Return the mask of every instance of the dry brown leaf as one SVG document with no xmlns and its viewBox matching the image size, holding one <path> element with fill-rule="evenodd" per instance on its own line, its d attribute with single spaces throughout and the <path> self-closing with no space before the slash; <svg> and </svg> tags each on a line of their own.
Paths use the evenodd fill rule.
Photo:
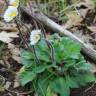
<svg viewBox="0 0 96 96">
<path fill-rule="evenodd" d="M 10 32 L 17 32 L 18 30 L 18 28 L 17 28 L 15 23 L 11 22 L 13 23 L 0 22 L 0 30 Z"/>
<path fill-rule="evenodd" d="M 80 9 L 79 11 L 80 15 L 84 18 L 86 18 L 86 16 L 89 10 L 88 8 L 84 9 Z"/>
<path fill-rule="evenodd" d="M 89 9 L 94 9 L 95 6 L 92 0 L 83 0 L 85 1 L 85 5 L 87 5 Z"/>
<path fill-rule="evenodd" d="M 17 32 L 19 30 L 17 28 L 13 27 L 0 27 L 0 30 L 5 31 L 10 31 L 13 32 L 11 31 Z"/>
<path fill-rule="evenodd" d="M 82 30 L 78 30 L 74 32 L 74 36 L 75 35 L 80 38 L 83 42 L 87 44 L 87 46 L 92 47 L 90 48 L 94 48 L 95 47 L 91 44 L 93 43 L 90 43 L 90 40 L 91 38 L 88 34 L 84 35 Z"/>
<path fill-rule="evenodd" d="M 93 0 L 83 0 L 83 1 L 77 4 L 77 6 L 80 6 L 78 7 L 83 6 L 84 6 L 89 9 L 94 9 L 94 7 L 95 7 L 93 2 L 91 1 Z"/>
<path fill-rule="evenodd" d="M 96 26 L 88 26 L 87 28 L 92 32 L 96 32 Z"/>
<path fill-rule="evenodd" d="M 80 24 L 80 22 L 84 19 L 82 18 L 81 17 L 81 16 L 77 14 L 77 12 L 72 11 L 65 14 L 67 15 L 69 19 L 65 25 L 63 25 L 67 28 L 71 28 L 72 26 Z"/>
<path fill-rule="evenodd" d="M 20 56 L 13 55 L 12 58 L 19 63 L 21 63 L 21 59 Z"/>
<path fill-rule="evenodd" d="M 11 86 L 11 82 L 7 81 L 4 87 L 6 89 L 7 89 Z"/>
<path fill-rule="evenodd" d="M 96 65 L 95 64 L 91 64 L 93 65 L 92 71 L 91 69 L 92 73 L 96 73 Z"/>
<path fill-rule="evenodd" d="M 20 51 L 20 49 L 19 48 L 15 48 L 17 47 L 13 44 L 9 43 L 8 45 L 8 49 L 9 48 L 12 55 L 12 58 L 19 63 L 21 62 Z"/>
<path fill-rule="evenodd" d="M 12 32 L 8 33 L 4 31 L 3 30 L 0 34 L 0 40 L 5 43 L 10 43 L 12 40 L 12 38 L 18 37 L 18 32 Z"/>
<path fill-rule="evenodd" d="M 20 84 L 16 79 L 14 82 L 14 88 L 16 88 L 20 86 Z"/>
</svg>

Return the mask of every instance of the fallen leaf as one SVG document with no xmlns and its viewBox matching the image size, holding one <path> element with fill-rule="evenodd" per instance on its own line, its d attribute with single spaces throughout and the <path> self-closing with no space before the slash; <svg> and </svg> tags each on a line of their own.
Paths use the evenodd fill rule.
<svg viewBox="0 0 96 96">
<path fill-rule="evenodd" d="M 5 89 L 7 89 L 11 86 L 11 82 L 7 81 L 5 85 L 4 86 Z"/>
<path fill-rule="evenodd" d="M 86 18 L 86 16 L 89 10 L 88 8 L 84 9 L 80 9 L 79 11 L 80 15 L 84 18 Z"/>
<path fill-rule="evenodd" d="M 0 30 L 7 31 L 12 31 L 17 32 L 19 30 L 17 28 L 13 27 L 0 27 Z"/>
<path fill-rule="evenodd" d="M 90 42 L 91 37 L 87 34 L 85 35 L 84 35 L 82 30 L 78 30 L 74 32 L 74 36 L 75 35 L 79 38 L 85 43 L 86 43 L 86 45 L 92 48 L 94 48 L 93 44 L 91 43 Z"/>
<path fill-rule="evenodd" d="M 84 18 L 80 18 L 82 17 L 76 13 L 78 12 L 71 11 L 69 12 L 67 12 L 66 15 L 69 19 L 65 25 L 63 25 L 67 28 L 71 28 L 72 26 L 80 24 L 80 23 L 83 19 Z"/>
<path fill-rule="evenodd" d="M 93 65 L 92 71 L 91 69 L 92 73 L 96 73 L 96 65 L 95 64 L 91 64 Z"/>
<path fill-rule="evenodd" d="M 88 26 L 87 28 L 92 32 L 96 32 L 96 26 Z"/>
<path fill-rule="evenodd" d="M 14 88 L 16 88 L 20 86 L 20 84 L 16 79 L 14 83 Z"/>
<path fill-rule="evenodd" d="M 21 62 L 20 51 L 19 47 L 18 49 L 14 44 L 9 43 L 8 46 L 8 50 L 9 48 L 12 55 L 12 58 L 19 63 Z"/>
<path fill-rule="evenodd" d="M 5 43 L 10 43 L 13 39 L 11 38 L 15 38 L 18 37 L 18 32 L 12 32 L 8 33 L 4 31 L 3 30 L 0 34 L 0 40 Z"/>
<path fill-rule="evenodd" d="M 89 9 L 94 9 L 95 7 L 94 2 L 91 0 L 84 0 L 86 4 L 84 5 L 87 5 Z"/>
</svg>

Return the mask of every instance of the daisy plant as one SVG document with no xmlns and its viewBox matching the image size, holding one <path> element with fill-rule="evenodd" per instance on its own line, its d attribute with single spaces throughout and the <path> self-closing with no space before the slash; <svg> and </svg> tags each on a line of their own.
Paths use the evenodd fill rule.
<svg viewBox="0 0 96 96">
<path fill-rule="evenodd" d="M 57 94 L 56 96 L 70 96 L 70 89 L 75 88 L 79 88 L 80 86 L 84 86 L 89 83 L 92 82 L 94 83 L 96 80 L 95 76 L 91 71 L 93 67 L 92 64 L 87 63 L 85 59 L 81 53 L 80 54 L 81 48 L 81 46 L 77 43 L 75 42 L 71 39 L 67 37 L 61 37 L 56 34 L 47 37 L 47 41 L 49 41 L 52 45 L 54 49 L 55 64 L 51 59 L 50 52 L 50 51 L 44 39 L 40 38 L 40 30 L 33 30 L 31 34 L 30 41 L 31 41 L 30 44 L 31 46 L 29 47 L 35 46 L 35 51 L 39 61 L 40 61 L 38 65 L 36 61 L 35 62 L 36 57 L 34 60 L 34 54 L 28 50 L 24 50 L 21 52 L 21 56 L 22 60 L 21 62 L 23 66 L 18 74 L 19 80 L 21 85 L 24 86 L 30 90 L 38 96 L 55 96 L 55 94 Z M 34 96 L 36 95 L 31 95 Z"/>
</svg>

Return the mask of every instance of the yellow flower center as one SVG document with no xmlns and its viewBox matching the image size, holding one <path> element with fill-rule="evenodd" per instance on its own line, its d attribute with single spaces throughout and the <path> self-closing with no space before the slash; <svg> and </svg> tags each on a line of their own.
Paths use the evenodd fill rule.
<svg viewBox="0 0 96 96">
<path fill-rule="evenodd" d="M 16 12 L 12 12 L 10 15 L 10 17 L 15 17 L 16 16 Z"/>
</svg>

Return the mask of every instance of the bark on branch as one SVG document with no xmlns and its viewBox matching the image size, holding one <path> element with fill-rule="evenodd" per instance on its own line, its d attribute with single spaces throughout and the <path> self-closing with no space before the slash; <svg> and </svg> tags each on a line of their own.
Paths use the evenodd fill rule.
<svg viewBox="0 0 96 96">
<path fill-rule="evenodd" d="M 66 35 L 67 36 L 79 43 L 80 43 L 81 47 L 82 47 L 82 51 L 83 53 L 94 61 L 96 62 L 96 50 L 95 50 L 92 48 L 88 46 L 86 45 L 88 44 L 86 44 L 81 40 L 69 31 L 64 28 L 56 23 L 52 20 L 43 14 L 39 12 L 37 13 L 31 14 L 30 11 L 29 11 L 23 7 L 21 7 L 21 10 L 33 19 L 34 18 L 36 20 L 38 20 L 51 29 L 56 32 L 57 32 L 62 35 Z"/>
</svg>

